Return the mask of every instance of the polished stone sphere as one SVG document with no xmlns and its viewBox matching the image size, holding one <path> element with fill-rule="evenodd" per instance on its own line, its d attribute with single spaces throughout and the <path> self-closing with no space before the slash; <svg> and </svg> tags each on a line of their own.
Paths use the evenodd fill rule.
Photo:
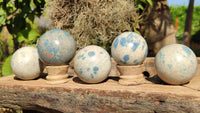
<svg viewBox="0 0 200 113">
<path fill-rule="evenodd" d="M 147 56 L 148 51 L 148 47 L 146 42 L 144 38 L 140 35 L 134 32 L 126 32 L 122 33 L 115 38 L 112 44 L 111 51 L 112 56 L 117 63 L 121 65 L 135 65 L 142 64 L 145 59 Z"/>
<path fill-rule="evenodd" d="M 180 44 L 172 44 L 162 48 L 157 54 L 155 58 L 155 64 L 158 75 L 161 79 L 167 83 L 172 84 L 183 84 L 189 82 L 195 74 L 196 72 L 198 67 L 197 63 L 197 59 L 195 55 L 191 49 L 184 45 Z"/>
<path fill-rule="evenodd" d="M 51 30 L 42 35 L 40 39 L 39 40 L 37 45 L 40 58 L 43 63 L 47 65 L 64 65 L 68 63 L 72 58 L 75 54 L 76 48 L 76 43 L 74 39 L 73 39 L 71 35 L 63 30 L 58 29 L 55 29 Z"/>
<path fill-rule="evenodd" d="M 78 77 L 83 81 L 87 83 L 97 83 L 101 82 L 107 78 L 109 73 L 111 70 L 111 59 L 107 51 L 100 47 L 99 46 L 91 45 L 92 46 L 88 46 L 80 50 L 76 55 L 74 59 L 74 69 L 77 74 Z"/>
<path fill-rule="evenodd" d="M 38 53 L 37 48 L 31 47 L 23 47 L 19 49 L 13 54 L 13 55 L 11 59 L 11 68 L 13 72 L 16 76 L 18 78 L 26 80 L 34 79 L 38 77 L 39 77 L 40 74 L 42 69 L 41 70 L 42 64 L 39 60 L 39 56 Z"/>
</svg>

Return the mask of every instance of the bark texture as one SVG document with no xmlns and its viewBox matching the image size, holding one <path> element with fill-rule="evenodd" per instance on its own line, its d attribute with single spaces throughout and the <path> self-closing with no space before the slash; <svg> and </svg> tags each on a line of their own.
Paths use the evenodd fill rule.
<svg viewBox="0 0 200 113">
<path fill-rule="evenodd" d="M 199 68 L 196 75 L 190 83 L 185 85 L 179 86 L 175 86 L 163 84 L 162 81 L 158 82 L 155 81 L 159 81 L 155 74 L 156 74 L 154 66 L 154 58 L 148 58 L 145 62 L 146 70 L 151 75 L 146 79 L 152 82 L 152 83 L 136 85 L 134 86 L 127 86 L 119 85 L 118 80 L 118 76 L 114 69 L 112 71 L 109 78 L 105 81 L 101 83 L 97 84 L 87 84 L 83 83 L 75 76 L 70 78 L 69 82 L 63 84 L 55 85 L 51 85 L 47 84 L 45 79 L 40 78 L 35 80 L 25 81 L 14 79 L 14 75 L 9 76 L 0 78 L 0 107 L 7 107 L 16 109 L 37 110 L 41 112 L 49 113 L 72 112 L 121 112 L 125 113 L 129 112 L 148 113 L 170 113 L 175 112 L 180 113 L 196 113 L 200 112 L 200 83 L 198 82 L 200 78 L 200 72 Z"/>
<path fill-rule="evenodd" d="M 146 13 L 146 16 L 143 16 L 143 20 L 140 24 L 141 27 L 140 30 L 142 34 L 145 38 L 148 44 L 149 50 L 149 56 L 155 56 L 158 51 L 164 46 L 171 44 L 176 43 L 176 36 L 175 38 L 176 31 L 173 25 L 173 21 L 171 16 L 170 13 L 168 5 L 167 0 L 153 0 L 153 8 L 149 8 L 145 13 Z"/>
<path fill-rule="evenodd" d="M 189 47 L 190 47 L 191 35 L 192 20 L 193 11 L 194 5 L 194 0 L 190 0 L 187 12 L 187 15 L 185 23 L 185 27 L 184 32 L 183 39 L 182 43 Z"/>
</svg>

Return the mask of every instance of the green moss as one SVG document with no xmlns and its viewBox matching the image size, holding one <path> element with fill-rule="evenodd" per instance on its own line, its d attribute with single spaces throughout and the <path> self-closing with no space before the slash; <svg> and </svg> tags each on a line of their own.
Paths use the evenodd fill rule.
<svg viewBox="0 0 200 113">
<path fill-rule="evenodd" d="M 132 25 L 139 19 L 137 12 L 136 14 L 136 9 L 134 6 L 134 2 L 131 0 L 117 0 L 111 1 L 105 0 L 97 1 L 99 0 L 89 1 L 75 1 L 73 0 L 66 3 L 62 0 L 57 0 L 59 1 L 52 1 L 48 3 L 52 5 L 48 5 L 47 9 L 50 9 L 48 17 L 51 18 L 52 22 L 54 23 L 53 28 L 59 28 L 65 30 L 71 34 L 76 41 L 77 42 L 77 46 L 78 48 L 82 48 L 88 45 L 97 45 L 102 47 L 108 51 L 109 53 L 112 42 L 115 38 L 116 36 L 125 31 L 134 31 L 134 28 L 137 24 Z"/>
</svg>

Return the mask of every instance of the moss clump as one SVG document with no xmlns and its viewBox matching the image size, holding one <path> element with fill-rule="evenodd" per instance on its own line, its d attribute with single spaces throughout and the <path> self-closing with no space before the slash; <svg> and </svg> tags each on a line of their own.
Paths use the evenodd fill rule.
<svg viewBox="0 0 200 113">
<path fill-rule="evenodd" d="M 117 35 L 125 31 L 133 31 L 134 27 L 133 24 L 138 18 L 134 5 L 134 2 L 131 0 L 53 0 L 48 3 L 47 7 L 48 11 L 48 17 L 52 19 L 53 28 L 56 28 L 65 30 L 71 34 L 73 36 L 77 43 L 78 48 L 82 48 L 88 45 L 92 45 L 92 44 L 101 46 L 106 49 L 109 50 L 112 42 Z"/>
</svg>

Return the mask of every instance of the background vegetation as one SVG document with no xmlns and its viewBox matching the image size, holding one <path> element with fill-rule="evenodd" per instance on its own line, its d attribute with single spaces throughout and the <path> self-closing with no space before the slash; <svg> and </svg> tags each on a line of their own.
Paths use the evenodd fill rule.
<svg viewBox="0 0 200 113">
<path fill-rule="evenodd" d="M 176 37 L 179 43 L 182 43 L 182 39 L 184 31 L 185 23 L 187 12 L 187 10 L 188 6 L 184 6 L 185 5 L 181 6 L 170 6 L 170 12 L 173 19 L 173 22 L 176 28 L 177 25 L 177 30 Z M 200 6 L 194 6 L 193 13 L 192 25 L 191 36 L 192 36 L 191 41 L 191 47 L 189 48 L 193 48 L 192 49 L 199 58 L 200 54 Z"/>
<path fill-rule="evenodd" d="M 0 16 L 1 21 L 0 26 L 2 31 L 0 41 L 1 39 L 0 58 L 1 62 L 4 62 L 2 68 L 2 75 L 6 76 L 12 74 L 10 67 L 10 55 L 19 48 L 28 45 L 35 45 L 37 40 L 45 31 L 47 29 L 51 27 L 51 24 L 59 23 L 54 28 L 66 30 L 68 32 L 73 35 L 73 36 L 77 42 L 78 48 L 93 44 L 103 47 L 108 51 L 110 51 L 110 47 L 114 38 L 121 32 L 126 31 L 131 31 L 133 30 L 137 32 L 136 28 L 138 16 L 137 11 L 142 10 L 146 8 L 139 4 L 148 4 L 152 6 L 152 0 L 134 0 L 137 4 L 134 8 L 134 2 L 131 0 L 124 0 L 108 1 L 104 0 L 100 2 L 92 1 L 78 1 L 81 3 L 76 3 L 76 0 L 69 1 L 57 0 L 53 1 L 49 1 L 46 8 L 49 18 L 52 17 L 56 21 L 52 23 L 46 18 L 44 16 L 40 17 L 42 13 L 45 3 L 43 0 L 29 0 L 31 1 L 23 0 L 5 0 L 0 2 L 0 9 L 1 7 Z"/>
<path fill-rule="evenodd" d="M 0 38 L 0 65 L 4 64 L 1 66 L 3 71 L 0 71 L 0 76 L 3 75 L 7 75 L 12 74 L 12 72 L 10 68 L 10 62 L 11 56 L 15 50 L 16 51 L 18 48 L 29 45 L 35 46 L 37 39 L 42 34 L 39 34 L 37 26 L 34 21 L 36 17 L 42 16 L 42 12 L 45 5 L 45 1 L 43 0 L 0 0 L 0 33 L 1 31 Z"/>
<path fill-rule="evenodd" d="M 176 24 L 176 20 L 178 19 L 177 23 L 178 22 L 177 26 L 178 24 L 178 28 L 177 31 L 176 36 L 179 42 L 180 43 L 181 43 L 183 35 L 185 25 L 185 21 L 187 13 L 187 10 L 188 6 L 170 6 L 170 12 L 173 19 L 174 26 Z M 200 42 L 200 36 L 199 34 L 199 38 L 195 37 L 194 37 L 200 30 L 200 6 L 194 6 L 193 14 L 192 27 L 192 31 L 191 33 L 193 41 L 199 40 Z"/>
</svg>

